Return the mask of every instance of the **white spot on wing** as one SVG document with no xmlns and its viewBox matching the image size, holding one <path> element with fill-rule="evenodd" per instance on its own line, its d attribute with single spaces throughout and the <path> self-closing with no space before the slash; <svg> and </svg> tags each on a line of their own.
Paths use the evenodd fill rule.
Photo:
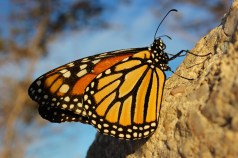
<svg viewBox="0 0 238 158">
<path fill-rule="evenodd" d="M 91 88 L 93 88 L 95 83 L 93 82 L 91 82 Z"/>
<path fill-rule="evenodd" d="M 103 127 L 99 124 L 97 125 L 98 129 L 101 129 Z"/>
<path fill-rule="evenodd" d="M 145 136 L 149 135 L 149 131 L 147 131 L 145 132 L 144 133 Z"/>
<path fill-rule="evenodd" d="M 84 95 L 84 100 L 87 100 L 88 99 L 88 95 Z"/>
<path fill-rule="evenodd" d="M 78 107 L 82 107 L 82 103 L 78 103 L 77 105 Z"/>
<path fill-rule="evenodd" d="M 94 124 L 96 124 L 96 121 L 94 120 L 90 121 Z"/>
<path fill-rule="evenodd" d="M 124 137 L 124 134 L 119 134 L 118 136 L 122 138 Z"/>
<path fill-rule="evenodd" d="M 67 102 L 71 101 L 70 100 L 70 98 L 68 96 L 63 99 Z"/>
<path fill-rule="evenodd" d="M 64 69 L 60 71 L 63 75 L 65 73 L 69 70 L 66 69 Z"/>
<path fill-rule="evenodd" d="M 108 129 L 104 129 L 105 134 L 106 133 L 109 133 L 109 130 Z"/>
<path fill-rule="evenodd" d="M 105 123 L 102 125 L 105 127 L 109 127 L 109 125 Z"/>
<path fill-rule="evenodd" d="M 66 84 L 64 84 L 60 87 L 59 91 L 62 93 L 64 93 L 68 92 L 69 88 L 70 87 Z"/>
<path fill-rule="evenodd" d="M 69 78 L 71 75 L 70 71 L 67 71 L 67 72 L 62 75 L 66 78 Z"/>
<path fill-rule="evenodd" d="M 81 70 L 87 67 L 87 65 L 85 64 L 81 65 L 80 64 L 80 68 Z"/>
<path fill-rule="evenodd" d="M 139 136 L 138 135 L 137 132 L 134 132 L 133 135 L 135 137 Z"/>
<path fill-rule="evenodd" d="M 154 122 L 150 124 L 152 125 L 150 126 L 155 127 L 156 125 L 156 123 Z"/>
<path fill-rule="evenodd" d="M 70 67 L 73 67 L 74 65 L 73 61 L 72 63 L 66 64 Z"/>
<path fill-rule="evenodd" d="M 74 108 L 74 104 L 70 104 L 70 107 L 68 108 L 73 109 Z"/>
<path fill-rule="evenodd" d="M 65 104 L 62 105 L 63 108 L 67 108 L 67 105 Z"/>
<path fill-rule="evenodd" d="M 99 59 L 97 60 L 92 61 L 93 64 L 96 64 L 101 60 Z"/>
<path fill-rule="evenodd" d="M 148 125 L 146 125 L 145 124 L 144 129 L 149 129 L 151 127 Z"/>
<path fill-rule="evenodd" d="M 39 80 L 35 83 L 39 86 L 41 85 L 41 81 Z"/>
<path fill-rule="evenodd" d="M 83 110 L 77 109 L 76 108 L 76 113 L 80 114 L 82 111 Z"/>
<path fill-rule="evenodd" d="M 111 72 L 111 70 L 109 69 L 105 71 L 105 74 L 110 74 Z"/>
<path fill-rule="evenodd" d="M 81 60 L 83 61 L 81 62 L 86 62 L 90 59 L 87 58 L 85 58 Z"/>
<path fill-rule="evenodd" d="M 77 102 L 78 102 L 78 98 L 76 98 L 72 101 Z"/>
<path fill-rule="evenodd" d="M 85 69 L 80 71 L 76 74 L 78 75 L 76 76 L 81 77 L 87 73 L 87 70 Z"/>
</svg>

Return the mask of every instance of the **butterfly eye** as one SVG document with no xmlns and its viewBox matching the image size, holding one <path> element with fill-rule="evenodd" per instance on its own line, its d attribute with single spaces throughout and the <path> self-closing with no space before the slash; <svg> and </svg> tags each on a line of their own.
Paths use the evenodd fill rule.
<svg viewBox="0 0 238 158">
<path fill-rule="evenodd" d="M 162 41 L 161 46 L 162 49 L 160 50 L 165 50 L 166 48 L 166 46 Z"/>
</svg>

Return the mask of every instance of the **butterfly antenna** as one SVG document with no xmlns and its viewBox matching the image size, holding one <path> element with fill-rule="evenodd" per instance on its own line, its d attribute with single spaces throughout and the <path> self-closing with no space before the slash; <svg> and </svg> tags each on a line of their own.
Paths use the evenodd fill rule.
<svg viewBox="0 0 238 158">
<path fill-rule="evenodd" d="M 156 36 L 156 35 L 160 26 L 169 13 L 173 11 L 177 12 L 177 10 L 175 9 L 171 9 L 171 10 L 167 12 L 167 13 L 161 21 L 159 25 L 156 30 L 154 37 L 155 40 Z"/>
<path fill-rule="evenodd" d="M 167 37 L 168 39 L 172 40 L 172 38 L 170 36 L 166 35 L 163 35 L 159 36 L 159 38 L 163 37 Z"/>
</svg>

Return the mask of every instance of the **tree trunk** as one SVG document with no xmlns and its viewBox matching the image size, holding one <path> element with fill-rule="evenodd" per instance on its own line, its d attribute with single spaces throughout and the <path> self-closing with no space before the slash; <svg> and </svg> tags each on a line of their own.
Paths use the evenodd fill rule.
<svg viewBox="0 0 238 158">
<path fill-rule="evenodd" d="M 163 100 L 159 118 L 159 124 L 156 132 L 150 138 L 141 140 L 129 141 L 119 140 L 109 136 L 98 134 L 94 142 L 91 146 L 87 154 L 87 158 L 95 157 L 99 158 L 114 157 L 127 157 L 131 158 L 138 157 L 156 157 L 207 157 L 234 157 L 238 156 L 238 0 L 234 0 L 230 9 L 222 21 L 221 25 L 215 28 L 198 42 L 195 47 L 191 52 L 202 55 L 210 53 L 212 54 L 205 57 L 199 57 L 189 54 L 176 72 L 176 73 L 189 78 L 195 78 L 195 80 L 189 81 L 175 75 L 175 74 L 166 81 L 166 86 L 164 90 Z"/>
</svg>

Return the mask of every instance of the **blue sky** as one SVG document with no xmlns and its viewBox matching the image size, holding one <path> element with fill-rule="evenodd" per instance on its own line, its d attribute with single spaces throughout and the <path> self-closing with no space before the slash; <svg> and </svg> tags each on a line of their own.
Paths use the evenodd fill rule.
<svg viewBox="0 0 238 158">
<path fill-rule="evenodd" d="M 83 57 L 109 51 L 120 49 L 149 46 L 153 41 L 155 31 L 162 18 L 154 17 L 152 1 L 137 0 L 132 2 L 130 5 L 118 5 L 106 11 L 103 16 L 114 27 L 103 30 L 91 30 L 87 28 L 80 32 L 74 31 L 76 32 L 65 33 L 57 36 L 48 46 L 49 55 L 40 61 L 37 65 L 34 78 L 36 78 L 50 70 L 61 65 Z M 28 147 L 25 154 L 25 158 L 42 158 L 47 157 L 56 158 L 63 158 L 67 157 L 72 158 L 85 157 L 88 148 L 95 137 L 96 131 L 93 127 L 79 123 L 66 123 L 58 124 L 48 123 L 43 129 L 34 124 L 26 128 L 24 135 L 31 135 L 34 139 L 28 142 Z M 173 38 L 171 40 L 164 38 L 164 42 L 166 43 L 168 53 L 174 54 L 183 49 L 191 49 L 199 38 L 202 38 L 191 32 L 181 32 L 178 20 L 176 14 L 184 14 L 187 20 L 197 18 L 202 18 L 198 16 L 207 15 L 207 12 L 201 9 L 200 10 L 196 8 L 196 15 L 193 8 L 187 5 L 175 7 L 180 13 L 173 12 L 169 15 L 162 25 L 157 35 L 168 35 Z M 182 57 L 171 62 L 170 67 L 174 70 L 182 61 Z M 165 15 L 168 10 L 173 8 L 167 8 L 160 14 Z M 108 0 L 101 0 L 108 5 L 111 5 Z M 16 67 L 12 73 L 16 72 L 18 68 Z"/>
</svg>

